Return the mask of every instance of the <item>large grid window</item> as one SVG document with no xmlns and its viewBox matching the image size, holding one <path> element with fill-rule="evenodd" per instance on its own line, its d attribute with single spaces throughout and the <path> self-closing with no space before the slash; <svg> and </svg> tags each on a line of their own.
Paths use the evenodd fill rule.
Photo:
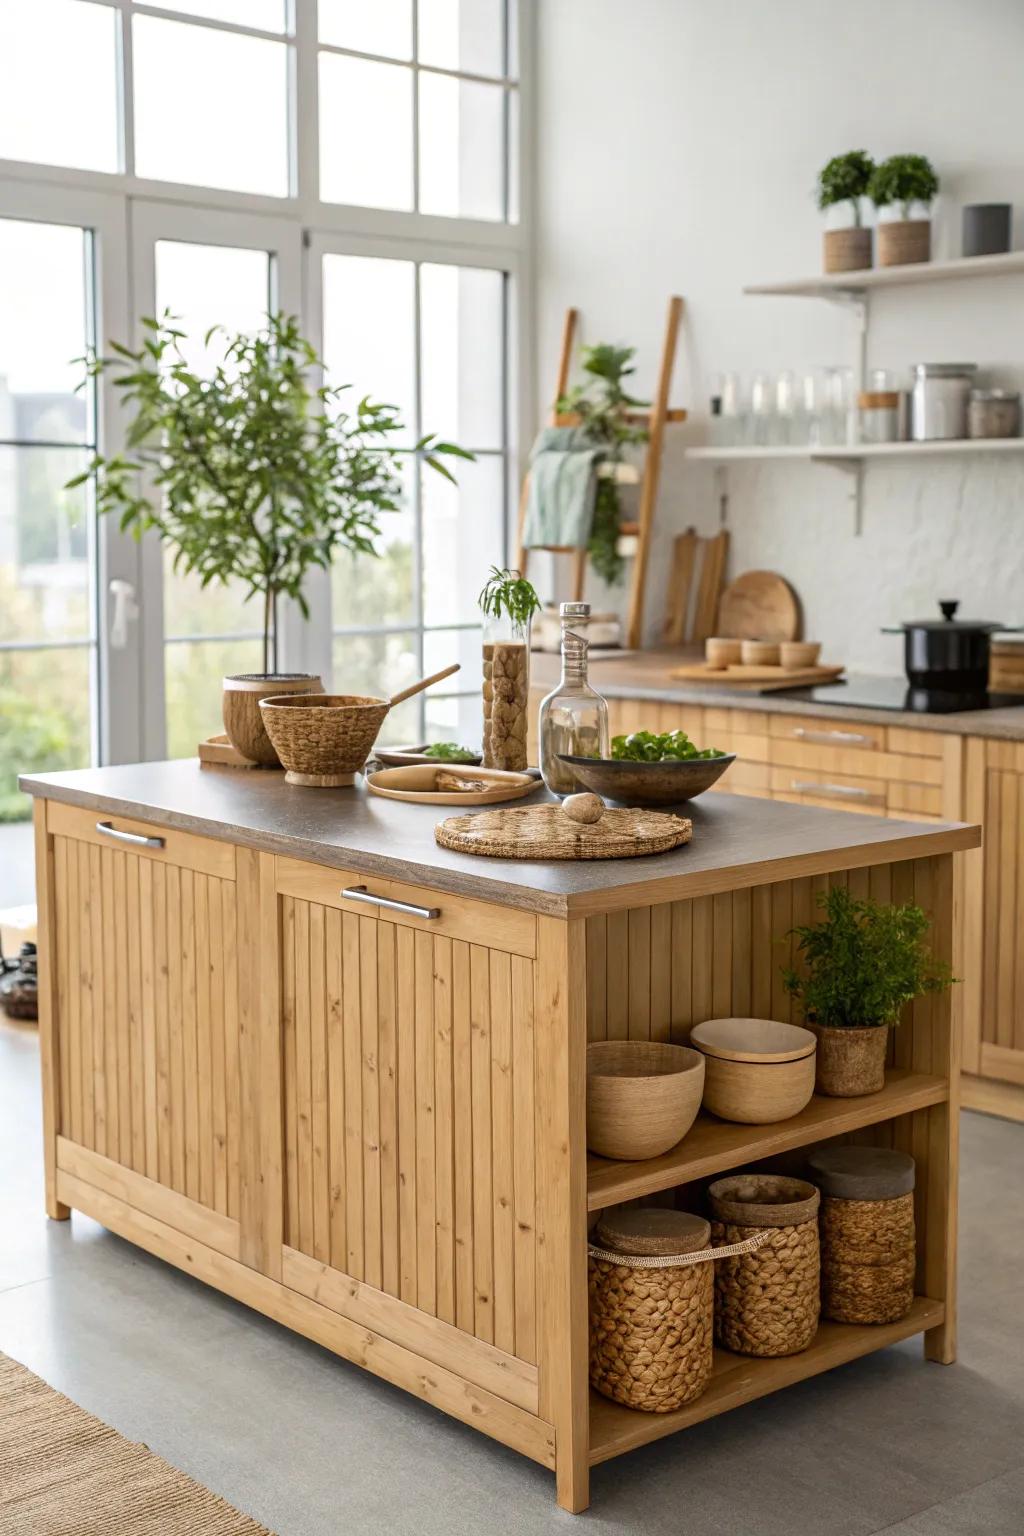
<svg viewBox="0 0 1024 1536">
<path fill-rule="evenodd" d="M 528 0 L 4 0 L 0 8 L 0 254 L 7 262 L 0 341 L 0 566 L 20 595 L 0 607 L 0 785 L 13 775 L 12 721 L 39 698 L 38 670 L 61 680 L 63 731 L 46 736 L 32 766 L 193 753 L 198 739 L 220 730 L 220 675 L 259 666 L 259 619 L 240 591 L 197 590 L 148 535 L 139 548 L 107 518 L 97 523 L 88 488 L 66 493 L 64 483 L 96 445 L 107 454 L 123 448 L 124 418 L 110 380 L 93 397 L 75 393 L 69 363 L 90 340 L 140 341 L 140 316 L 168 308 L 181 318 L 197 368 L 204 367 L 202 336 L 209 325 L 252 330 L 271 307 L 297 314 L 334 381 L 399 406 L 406 426 L 401 510 L 383 518 L 379 559 L 339 557 L 329 579 L 311 580 L 309 621 L 292 608 L 283 616 L 279 660 L 284 669 L 319 671 L 336 687 L 382 694 L 457 659 L 463 668 L 450 682 L 392 712 L 389 736 L 479 738 L 480 633 L 476 598 L 490 564 L 506 558 L 516 422 L 530 403 L 511 363 L 526 376 L 523 287 L 529 232 L 519 221 L 520 28 Z M 456 489 L 420 463 L 413 444 L 432 431 L 474 450 L 475 464 L 455 463 Z"/>
</svg>

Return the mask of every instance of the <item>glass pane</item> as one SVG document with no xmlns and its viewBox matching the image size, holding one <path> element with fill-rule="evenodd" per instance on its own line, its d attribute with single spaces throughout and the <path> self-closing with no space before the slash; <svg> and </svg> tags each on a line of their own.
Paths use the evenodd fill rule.
<svg viewBox="0 0 1024 1536">
<path fill-rule="evenodd" d="M 82 450 L 0 447 L 0 641 L 52 640 L 89 637 L 92 628 L 87 486 L 65 491 L 65 481 L 84 470 L 89 459 Z"/>
<path fill-rule="evenodd" d="M 428 693 L 425 706 L 425 728 L 424 739 L 428 741 L 453 741 L 479 752 L 481 746 L 482 724 L 482 704 L 480 695 L 442 696 Z"/>
<path fill-rule="evenodd" d="M 333 644 L 333 687 L 335 692 L 384 697 L 399 691 L 420 677 L 415 633 L 335 637 Z M 421 739 L 421 706 L 417 696 L 397 706 L 386 717 L 378 739 L 381 745 L 410 744 Z"/>
<path fill-rule="evenodd" d="M 414 525 L 412 511 L 407 508 L 408 494 L 405 490 L 402 495 L 403 509 L 395 513 L 382 513 L 379 518 L 382 532 L 377 544 L 379 557 L 343 553 L 336 556 L 332 570 L 332 622 L 334 627 L 383 625 L 414 621 L 415 617 L 414 588 Z"/>
<path fill-rule="evenodd" d="M 499 221 L 504 218 L 504 88 L 442 75 L 421 74 L 419 85 L 419 209 L 424 213 Z"/>
<path fill-rule="evenodd" d="M 91 647 L 84 647 L 13 652 L 0 650 L 0 823 L 25 819 L 31 815 L 31 801 L 17 790 L 18 773 L 84 767 L 90 762 L 91 689 L 90 685 Z M 0 869 L 4 861 L 5 840 L 0 840 Z"/>
<path fill-rule="evenodd" d="M 495 455 L 453 466 L 459 485 L 453 486 L 427 466 L 422 466 L 423 545 L 423 597 L 426 624 L 479 621 L 478 597 L 492 564 L 502 564 L 504 517 L 504 457 Z"/>
<path fill-rule="evenodd" d="M 319 58 L 320 194 L 323 201 L 408 211 L 413 205 L 412 74 L 411 68 L 325 53 Z"/>
<path fill-rule="evenodd" d="M 117 12 L 108 6 L 76 0 L 33 0 L 21 3 L 6 0 L 0 7 L 0 157 L 111 172 L 118 171 L 119 154 L 116 32 Z"/>
<path fill-rule="evenodd" d="M 217 21 L 226 21 L 264 31 L 284 32 L 286 27 L 285 5 L 283 0 L 144 0 L 147 4 L 156 9 L 180 12 Z"/>
<path fill-rule="evenodd" d="M 499 76 L 503 74 L 504 36 L 504 0 L 419 0 L 418 33 L 418 55 L 421 62 L 468 73 Z"/>
<path fill-rule="evenodd" d="M 88 335 L 85 278 L 85 232 L 79 228 L 0 219 L 0 438 L 8 440 L 85 442 L 88 428 L 85 393 L 75 394 L 84 370 L 70 360 L 84 353 Z"/>
<path fill-rule="evenodd" d="M 323 264 L 324 358 L 331 384 L 352 386 L 353 405 L 364 395 L 396 406 L 408 431 L 396 436 L 396 442 L 411 443 L 416 439 L 415 390 L 415 270 L 412 262 L 327 254 Z"/>
<path fill-rule="evenodd" d="M 223 731 L 222 708 L 222 680 L 225 675 L 263 671 L 261 640 L 234 640 L 227 642 L 198 642 L 171 644 L 165 647 L 165 675 L 167 734 L 167 754 L 170 758 L 195 756 L 199 742 Z"/>
<path fill-rule="evenodd" d="M 408 60 L 412 54 L 412 0 L 373 0 L 372 6 L 364 0 L 319 0 L 319 38 L 321 42 L 362 52 Z"/>
<path fill-rule="evenodd" d="M 482 631 L 479 627 L 461 630 L 427 630 L 424 635 L 424 675 L 429 675 L 455 662 L 460 662 L 460 672 L 438 684 L 432 691 L 438 694 L 468 693 L 474 696 L 482 717 Z M 480 729 L 478 724 L 476 740 L 478 745 Z"/>
<path fill-rule="evenodd" d="M 138 14 L 133 20 L 136 171 L 139 176 L 285 197 L 288 191 L 287 45 Z"/>
<path fill-rule="evenodd" d="M 503 274 L 497 271 L 426 263 L 421 267 L 422 417 L 425 429 L 469 448 L 501 448 L 503 439 Z"/>
</svg>

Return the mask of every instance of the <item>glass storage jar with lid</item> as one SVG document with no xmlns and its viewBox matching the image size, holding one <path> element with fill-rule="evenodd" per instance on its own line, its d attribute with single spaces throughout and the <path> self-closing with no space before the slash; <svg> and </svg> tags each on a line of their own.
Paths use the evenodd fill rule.
<svg viewBox="0 0 1024 1536">
<path fill-rule="evenodd" d="M 916 441 L 960 439 L 967 437 L 967 415 L 968 399 L 977 365 L 971 363 L 920 363 L 915 365 L 911 401 L 911 438 Z"/>
<path fill-rule="evenodd" d="M 590 618 L 590 605 L 586 603 L 561 603 L 560 610 L 562 633 L 562 675 L 556 687 L 540 704 L 538 737 L 541 772 L 547 788 L 559 796 L 565 796 L 581 788 L 570 766 L 559 761 L 560 754 L 606 758 L 609 754 L 608 708 L 605 700 L 587 682 L 588 641 L 583 633 Z"/>
</svg>

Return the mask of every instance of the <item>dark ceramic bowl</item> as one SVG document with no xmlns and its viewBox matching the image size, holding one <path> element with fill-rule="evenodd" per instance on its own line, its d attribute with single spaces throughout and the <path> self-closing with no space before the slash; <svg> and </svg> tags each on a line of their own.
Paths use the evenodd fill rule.
<svg viewBox="0 0 1024 1536">
<path fill-rule="evenodd" d="M 712 787 L 735 759 L 735 754 L 724 754 L 715 758 L 686 761 L 639 762 L 568 755 L 560 756 L 559 760 L 572 768 L 577 779 L 587 789 L 605 798 L 635 806 L 671 805 L 694 798 Z"/>
</svg>

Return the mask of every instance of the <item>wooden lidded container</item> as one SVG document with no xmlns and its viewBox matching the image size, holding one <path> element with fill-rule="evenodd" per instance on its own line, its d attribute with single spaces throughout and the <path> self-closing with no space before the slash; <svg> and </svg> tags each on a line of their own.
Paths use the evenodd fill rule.
<svg viewBox="0 0 1024 1536">
<path fill-rule="evenodd" d="M 809 1171 L 823 1194 L 820 1219 L 823 1315 L 837 1321 L 861 1324 L 884 1324 L 904 1317 L 913 1304 L 916 1257 L 914 1206 L 915 1162 L 910 1154 L 887 1149 L 856 1146 L 835 1146 L 818 1149 L 808 1157 Z"/>
<path fill-rule="evenodd" d="M 820 1315 L 820 1262 L 818 1229 L 819 1191 L 807 1181 L 766 1173 L 746 1173 L 721 1179 L 709 1185 L 708 1196 L 712 1214 L 711 1239 L 715 1249 L 740 1243 L 759 1232 L 770 1231 L 770 1238 L 756 1251 L 720 1259 L 715 1270 L 715 1337 L 720 1344 L 737 1353 L 761 1357 L 786 1356 L 807 1348 L 814 1339 Z"/>
<path fill-rule="evenodd" d="M 710 1256 L 699 1259 L 686 1257 L 709 1253 L 710 1224 L 702 1218 L 670 1209 L 650 1207 L 607 1211 L 601 1217 L 589 1252 L 590 1352 L 590 1381 L 596 1391 L 633 1409 L 667 1413 L 700 1396 L 711 1380 L 713 1352 L 713 1266 Z"/>
</svg>

